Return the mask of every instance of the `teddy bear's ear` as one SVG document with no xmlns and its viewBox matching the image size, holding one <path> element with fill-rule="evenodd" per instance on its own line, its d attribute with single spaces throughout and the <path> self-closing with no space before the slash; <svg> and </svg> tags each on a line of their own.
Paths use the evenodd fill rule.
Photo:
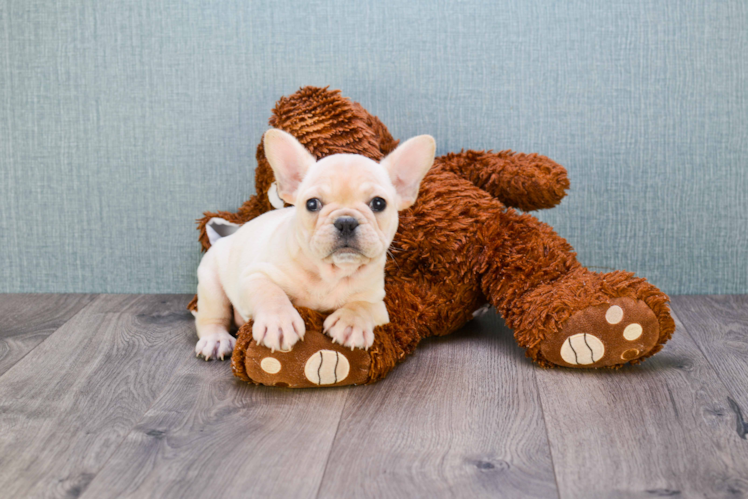
<svg viewBox="0 0 748 500">
<path fill-rule="evenodd" d="M 399 197 L 398 210 L 406 209 L 415 203 L 421 181 L 433 164 L 436 146 L 434 138 L 429 135 L 421 135 L 410 139 L 399 146 L 380 163 L 387 171 Z"/>
<path fill-rule="evenodd" d="M 219 217 L 213 217 L 208 222 L 205 227 L 208 238 L 211 244 L 212 245 L 221 238 L 228 236 L 236 232 L 241 226 L 240 224 L 233 223 Z"/>
<path fill-rule="evenodd" d="M 263 141 L 265 155 L 273 171 L 277 185 L 278 196 L 289 204 L 294 204 L 297 191 L 309 167 L 315 163 L 315 158 L 291 135 L 279 129 L 270 129 L 264 135 Z"/>
</svg>

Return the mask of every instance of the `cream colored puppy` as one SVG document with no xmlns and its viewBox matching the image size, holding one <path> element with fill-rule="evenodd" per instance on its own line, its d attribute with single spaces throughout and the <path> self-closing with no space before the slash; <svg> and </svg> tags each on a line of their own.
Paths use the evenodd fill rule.
<svg viewBox="0 0 748 500">
<path fill-rule="evenodd" d="M 384 269 L 387 250 L 398 228 L 398 212 L 415 203 L 421 181 L 434 162 L 435 139 L 425 135 L 409 139 L 379 163 L 360 155 L 336 154 L 317 161 L 292 135 L 272 128 L 264 134 L 265 155 L 273 170 L 280 198 L 293 206 L 268 212 L 246 223 L 233 234 L 217 241 L 204 256 L 198 269 L 197 356 L 222 358 L 232 352 L 235 340 L 229 333 L 232 305 L 239 325 L 253 319 L 253 339 L 274 350 L 289 350 L 305 334 L 305 326 L 294 305 L 331 313 L 324 322 L 324 331 L 336 342 L 351 348 L 369 348 L 374 340 L 373 328 L 389 321 L 384 301 Z"/>
</svg>

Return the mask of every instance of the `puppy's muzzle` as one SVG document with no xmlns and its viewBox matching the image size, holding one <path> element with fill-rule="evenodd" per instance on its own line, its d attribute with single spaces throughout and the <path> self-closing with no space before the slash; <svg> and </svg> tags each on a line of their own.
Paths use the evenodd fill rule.
<svg viewBox="0 0 748 500">
<path fill-rule="evenodd" d="M 359 225 L 358 221 L 354 217 L 345 216 L 344 217 L 340 217 L 332 224 L 339 230 L 339 234 L 342 238 L 347 239 L 352 238 L 356 229 Z"/>
</svg>

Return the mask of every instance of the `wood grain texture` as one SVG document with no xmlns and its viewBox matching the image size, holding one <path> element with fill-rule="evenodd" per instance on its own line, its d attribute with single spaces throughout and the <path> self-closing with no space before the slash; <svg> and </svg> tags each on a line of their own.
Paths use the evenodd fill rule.
<svg viewBox="0 0 748 500">
<path fill-rule="evenodd" d="M 534 376 L 535 367 L 527 360 L 495 313 L 489 313 L 450 337 L 426 340 L 413 357 L 376 385 L 362 387 L 350 393 L 319 493 L 320 497 L 556 497 L 557 491 Z"/>
<path fill-rule="evenodd" d="M 78 497 L 172 377 L 177 364 L 192 354 L 194 327 L 191 315 L 185 309 L 190 296 L 158 296 L 103 295 L 97 298 L 0 377 L 0 490 L 2 496 L 55 497 Z"/>
<path fill-rule="evenodd" d="M 191 296 L 0 296 L 0 338 L 48 336 L 0 376 L 0 497 L 554 497 L 748 497 L 748 426 L 746 422 L 747 297 L 673 297 L 677 332 L 663 352 L 639 366 L 615 371 L 541 370 L 526 360 L 500 319 L 493 313 L 469 324 L 460 334 L 424 342 L 415 355 L 381 382 L 370 386 L 312 390 L 288 390 L 252 386 L 233 379 L 229 364 L 194 359 L 195 332 L 191 315 L 183 309 Z"/>
<path fill-rule="evenodd" d="M 120 448 L 85 492 L 86 497 L 311 497 L 317 492 L 347 394 L 361 388 L 309 389 L 292 390 L 255 386 L 239 381 L 232 376 L 229 362 L 207 362 L 193 358 L 181 365 L 162 395 L 127 437 Z"/>
<path fill-rule="evenodd" d="M 743 425 L 748 433 L 748 424 L 744 424 L 748 417 L 748 295 L 723 295 L 721 296 L 681 296 L 673 298 L 673 307 L 684 326 L 724 383 L 730 391 L 735 404 L 730 407 L 735 412 L 736 426 Z"/>
<path fill-rule="evenodd" d="M 78 294 L 0 294 L 0 376 L 95 298 L 94 295 Z"/>
<path fill-rule="evenodd" d="M 748 445 L 735 431 L 734 419 L 729 407 L 730 394 L 688 334 L 676 315 L 677 332 L 661 353 L 637 367 L 629 367 L 616 371 L 588 371 L 560 369 L 538 371 L 537 376 L 560 493 L 564 497 L 743 497 L 748 496 Z"/>
</svg>

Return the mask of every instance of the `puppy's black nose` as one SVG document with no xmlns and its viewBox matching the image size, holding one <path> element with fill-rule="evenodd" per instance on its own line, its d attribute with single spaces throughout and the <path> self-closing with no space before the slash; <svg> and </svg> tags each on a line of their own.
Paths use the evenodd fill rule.
<svg viewBox="0 0 748 500">
<path fill-rule="evenodd" d="M 355 218 L 351 217 L 341 217 L 334 221 L 334 225 L 340 232 L 341 236 L 346 237 L 351 236 L 356 228 L 359 224 Z"/>
</svg>

